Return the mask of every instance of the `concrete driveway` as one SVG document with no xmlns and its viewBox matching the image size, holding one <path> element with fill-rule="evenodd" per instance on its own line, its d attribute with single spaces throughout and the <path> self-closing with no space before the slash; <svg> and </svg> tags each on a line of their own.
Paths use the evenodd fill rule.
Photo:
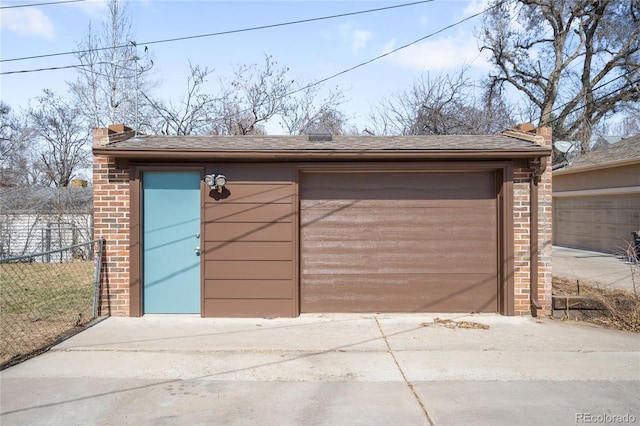
<svg viewBox="0 0 640 426">
<path fill-rule="evenodd" d="M 634 292 L 634 278 L 635 280 L 636 291 L 640 291 L 640 266 L 629 263 L 627 259 L 622 256 L 591 251 L 569 248 L 558 246 L 553 246 L 553 276 L 588 282 L 607 289 L 619 289 Z"/>
<path fill-rule="evenodd" d="M 154 425 L 239 424 L 274 425 L 315 424 L 340 425 L 481 425 L 613 423 L 640 422 L 640 340 L 637 334 L 554 320 L 490 315 L 441 315 L 437 321 L 434 315 L 306 315 L 291 319 L 204 319 L 187 316 L 146 316 L 142 318 L 109 318 L 38 357 L 1 372 L 1 425 Z"/>
</svg>

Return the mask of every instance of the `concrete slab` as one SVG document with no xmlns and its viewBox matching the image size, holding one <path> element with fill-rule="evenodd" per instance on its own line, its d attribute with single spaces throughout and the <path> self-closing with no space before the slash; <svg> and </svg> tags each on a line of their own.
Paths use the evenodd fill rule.
<svg viewBox="0 0 640 426">
<path fill-rule="evenodd" d="M 634 281 L 638 292 L 640 292 L 640 266 L 629 263 L 625 256 L 569 248 L 557 246 L 553 246 L 553 276 L 593 283 L 603 288 L 618 289 L 633 291 Z"/>
<path fill-rule="evenodd" d="M 109 318 L 38 357 L 0 372 L 0 423 L 4 425 L 45 425 L 304 424 L 417 424 L 574 424 L 578 414 L 632 415 L 640 422 L 640 341 L 637 334 L 604 329 L 590 325 L 553 320 L 489 315 L 309 315 L 288 319 L 206 319 L 184 316 L 158 316 L 138 318 Z M 485 324 L 489 329 L 459 329 L 434 321 L 438 318 L 451 320 L 450 326 L 463 321 Z"/>
<path fill-rule="evenodd" d="M 161 350 L 205 351 L 240 350 L 380 350 L 385 348 L 385 344 L 379 333 L 373 316 L 334 315 L 330 316 L 319 315 L 298 317 L 294 320 L 289 318 L 261 319 L 231 318 L 220 319 L 195 316 L 165 315 L 147 315 L 141 318 L 109 317 L 109 326 L 95 326 L 90 333 L 82 333 L 58 346 L 58 349 Z M 322 341 L 314 337 L 322 335 Z"/>
<path fill-rule="evenodd" d="M 435 382 L 418 382 L 415 386 L 417 392 L 424 401 L 433 423 L 437 425 L 474 425 L 479 426 L 548 425 L 597 424 L 636 424 L 640 419 L 640 401 L 637 397 L 639 389 L 636 381 L 462 381 L 439 381 Z"/>
<path fill-rule="evenodd" d="M 57 378 L 66 379 L 89 377 L 97 379 L 199 380 L 204 381 L 222 380 L 253 381 L 287 381 L 292 382 L 315 381 L 330 382 L 334 381 L 367 382 L 402 381 L 402 377 L 390 355 L 384 351 L 370 352 L 297 352 L 282 350 L 274 352 L 270 351 L 229 351 L 195 352 L 178 350 L 170 352 L 164 351 L 73 351 L 73 353 L 56 350 L 32 360 L 25 364 L 11 368 L 2 373 L 2 379 L 44 377 L 51 374 L 51 365 L 64 365 L 71 356 L 74 360 L 73 366 L 62 368 L 54 374 Z"/>
<path fill-rule="evenodd" d="M 401 382 L 361 383 L 307 382 L 255 382 L 229 381 L 110 379 L 96 381 L 83 379 L 11 379 L 2 387 L 10 387 L 16 395 L 32 395 L 30 397 L 2 399 L 2 425 L 253 425 L 296 425 L 305 424 L 328 425 L 344 424 L 363 425 L 388 425 L 392 424 L 419 425 L 428 423 L 410 390 Z"/>
<path fill-rule="evenodd" d="M 452 380 L 471 381 L 488 381 L 492 380 L 509 381 L 529 381 L 550 380 L 557 381 L 578 380 L 601 381 L 631 380 L 640 382 L 640 354 L 636 352 L 568 352 L 494 351 L 444 351 L 437 352 L 409 351 L 397 353 L 396 357 L 408 380 L 412 382 L 425 381 L 448 381 Z M 607 365 L 607 369 L 601 369 L 602 365 Z"/>
<path fill-rule="evenodd" d="M 543 318 L 521 317 L 509 317 L 487 314 L 442 314 L 412 316 L 408 315 L 396 316 L 379 316 L 378 319 L 382 329 L 394 351 L 485 351 L 525 351 L 540 352 L 547 351 L 556 353 L 563 352 L 593 352 L 640 351 L 640 339 L 637 334 L 599 327 L 592 324 Z M 489 329 L 473 329 L 451 328 L 435 322 L 436 318 L 447 319 L 456 322 L 467 322 L 487 325 Z"/>
</svg>

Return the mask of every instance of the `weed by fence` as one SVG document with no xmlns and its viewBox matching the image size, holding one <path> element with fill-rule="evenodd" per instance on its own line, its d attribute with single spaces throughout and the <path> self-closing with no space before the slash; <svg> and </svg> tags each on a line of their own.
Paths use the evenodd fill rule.
<svg viewBox="0 0 640 426">
<path fill-rule="evenodd" d="M 74 245 L 62 249 L 10 258 L 0 260 L 0 369 L 5 368 L 32 354 L 44 349 L 80 329 L 95 318 L 97 314 L 97 293 L 98 273 L 101 268 L 102 240 L 97 240 Z M 76 256 L 80 252 L 87 256 Z"/>
</svg>

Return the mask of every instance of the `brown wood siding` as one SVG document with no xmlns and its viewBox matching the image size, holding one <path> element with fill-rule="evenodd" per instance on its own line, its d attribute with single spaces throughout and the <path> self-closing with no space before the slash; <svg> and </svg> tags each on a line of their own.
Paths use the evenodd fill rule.
<svg viewBox="0 0 640 426">
<path fill-rule="evenodd" d="M 303 173 L 301 179 L 301 312 L 496 312 L 498 288 L 497 261 L 497 212 L 495 174 L 491 172 L 448 173 L 443 172 L 398 173 Z"/>
<path fill-rule="evenodd" d="M 295 186 L 292 179 L 293 171 L 289 165 L 265 165 L 226 164 L 208 166 L 207 173 L 217 172 L 225 174 L 229 180 L 223 195 L 213 193 L 206 198 L 204 212 L 204 317 L 236 317 L 295 316 L 297 312 L 297 294 L 295 286 L 296 232 Z"/>
<path fill-rule="evenodd" d="M 624 254 L 631 239 L 631 232 L 640 230 L 640 194 L 631 194 L 629 195 L 595 196 L 581 197 L 554 198 L 553 216 L 554 228 L 554 244 L 587 249 Z"/>
<path fill-rule="evenodd" d="M 604 189 L 640 186 L 640 164 L 626 165 L 627 166 L 610 167 L 596 170 L 580 171 L 573 173 L 562 173 L 562 168 L 559 172 L 554 172 L 553 181 L 553 191 L 556 192 L 595 189 Z"/>
</svg>

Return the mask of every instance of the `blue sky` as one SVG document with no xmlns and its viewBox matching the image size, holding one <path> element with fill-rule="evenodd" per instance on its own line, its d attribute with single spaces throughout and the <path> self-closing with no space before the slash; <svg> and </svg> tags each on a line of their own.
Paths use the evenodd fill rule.
<svg viewBox="0 0 640 426">
<path fill-rule="evenodd" d="M 459 1 L 436 0 L 431 2 L 365 14 L 249 32 L 148 45 L 154 64 L 150 77 L 161 82 L 158 91 L 163 99 L 176 99 L 185 91 L 189 62 L 215 70 L 208 87 L 214 94 L 217 90 L 217 76 L 230 78 L 234 65 L 262 63 L 266 53 L 281 65 L 288 67 L 290 77 L 308 82 L 322 79 L 430 34 L 486 8 L 486 0 Z M 266 25 L 403 4 L 411 1 L 192 1 L 141 0 L 126 2 L 139 47 L 145 42 Z M 480 18 L 475 18 L 417 44 L 324 83 L 325 88 L 340 87 L 349 101 L 342 107 L 360 128 L 373 106 L 382 99 L 406 89 L 421 75 L 440 73 L 457 73 L 464 64 L 470 66 L 470 75 L 480 77 L 490 70 L 486 57 L 479 52 L 473 30 L 481 24 Z M 1 9 L 0 72 L 67 66 L 78 63 L 73 55 L 16 61 L 6 61 L 14 58 L 72 51 L 85 36 L 90 22 L 94 29 L 99 29 L 106 14 L 106 4 L 100 0 L 89 0 L 81 2 Z M 45 88 L 64 93 L 67 81 L 76 79 L 73 69 L 0 75 L 0 98 L 17 110 Z M 2 0 L 2 7 L 44 2 L 48 0 Z M 267 129 L 269 133 L 279 133 L 273 122 Z"/>
</svg>

